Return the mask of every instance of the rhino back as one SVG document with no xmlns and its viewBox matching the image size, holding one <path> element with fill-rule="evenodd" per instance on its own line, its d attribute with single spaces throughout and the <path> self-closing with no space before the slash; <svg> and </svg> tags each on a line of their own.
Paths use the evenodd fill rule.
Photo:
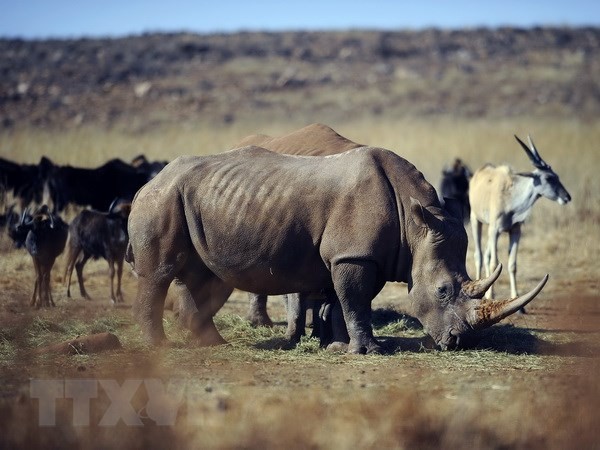
<svg viewBox="0 0 600 450">
<path fill-rule="evenodd" d="M 234 147 L 239 148 L 249 145 L 256 145 L 278 153 L 309 156 L 324 156 L 342 153 L 363 146 L 342 136 L 328 126 L 320 123 L 314 123 L 283 136 L 277 137 L 272 137 L 262 134 L 252 135 L 245 138 Z"/>
</svg>

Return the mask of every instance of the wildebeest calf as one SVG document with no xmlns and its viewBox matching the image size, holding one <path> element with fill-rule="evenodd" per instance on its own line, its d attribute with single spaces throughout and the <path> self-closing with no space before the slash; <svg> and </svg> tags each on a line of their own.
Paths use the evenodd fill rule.
<svg viewBox="0 0 600 450">
<path fill-rule="evenodd" d="M 38 211 L 28 218 L 26 212 L 21 216 L 21 220 L 16 229 L 17 235 L 26 237 L 24 243 L 33 260 L 36 277 L 34 289 L 30 305 L 38 307 L 55 305 L 51 293 L 50 280 L 51 270 L 57 257 L 61 254 L 65 247 L 68 234 L 68 225 L 57 215 L 50 212 L 47 206 L 43 205 Z"/>
<path fill-rule="evenodd" d="M 127 228 L 127 221 L 131 207 L 129 203 L 124 203 L 116 205 L 114 201 L 107 213 L 90 210 L 84 210 L 79 213 L 72 222 L 69 228 L 70 236 L 65 277 L 67 284 L 67 296 L 71 298 L 70 289 L 72 271 L 75 266 L 81 294 L 85 299 L 91 299 L 84 288 L 83 273 L 83 268 L 89 258 L 97 259 L 101 257 L 108 261 L 109 267 L 111 287 L 111 301 L 116 302 L 123 302 L 121 283 L 123 260 L 128 241 Z M 117 285 L 116 294 L 114 287 L 115 263 L 117 267 Z"/>
</svg>

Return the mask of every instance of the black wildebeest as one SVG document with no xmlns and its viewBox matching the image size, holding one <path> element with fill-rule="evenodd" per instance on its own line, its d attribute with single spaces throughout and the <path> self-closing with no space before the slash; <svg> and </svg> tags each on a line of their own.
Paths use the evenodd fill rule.
<svg viewBox="0 0 600 450">
<path fill-rule="evenodd" d="M 44 205 L 28 218 L 25 212 L 21 215 L 21 220 L 16 229 L 20 236 L 25 236 L 23 243 L 32 257 L 36 276 L 34 290 L 31 300 L 31 305 L 38 308 L 44 306 L 55 306 L 51 295 L 50 276 L 55 260 L 64 250 L 68 234 L 68 225 L 57 215 L 50 212 L 48 206 Z"/>
<path fill-rule="evenodd" d="M 7 193 L 11 193 L 18 204 L 20 211 L 24 211 L 27 206 L 34 202 L 40 204 L 43 200 L 44 188 L 50 171 L 55 167 L 50 159 L 43 156 L 38 164 L 21 164 L 1 158 L 0 159 L 0 189 Z"/>
<path fill-rule="evenodd" d="M 81 295 L 87 299 L 91 299 L 84 288 L 83 268 L 90 257 L 94 259 L 103 258 L 108 261 L 111 286 L 111 299 L 114 303 L 123 301 L 121 286 L 122 269 L 124 256 L 128 241 L 127 230 L 127 221 L 130 209 L 130 204 L 113 202 L 106 213 L 90 210 L 82 210 L 73 220 L 69 228 L 70 236 L 65 275 L 67 286 L 67 296 L 71 298 L 70 287 L 73 268 L 77 270 L 77 276 Z M 117 267 L 117 287 L 116 294 L 114 287 L 115 263 Z"/>
<path fill-rule="evenodd" d="M 139 170 L 119 159 L 113 159 L 97 168 L 83 168 L 68 166 L 55 166 L 49 175 L 49 186 L 56 210 L 61 211 L 69 203 L 85 206 L 89 206 L 93 209 L 100 211 L 106 211 L 116 197 L 131 201 L 136 192 L 151 178 L 144 170 Z"/>
<path fill-rule="evenodd" d="M 470 214 L 469 195 L 469 182 L 472 176 L 471 170 L 460 158 L 456 158 L 450 167 L 446 166 L 442 172 L 442 179 L 440 185 L 440 193 L 442 204 L 445 199 L 455 199 L 460 203 L 462 210 L 462 216 L 464 221 L 468 220 Z"/>
</svg>

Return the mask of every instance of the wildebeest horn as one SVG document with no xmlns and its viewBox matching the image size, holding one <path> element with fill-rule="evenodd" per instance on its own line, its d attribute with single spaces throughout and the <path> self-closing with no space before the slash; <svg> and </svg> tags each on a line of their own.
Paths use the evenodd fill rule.
<svg viewBox="0 0 600 450">
<path fill-rule="evenodd" d="M 117 196 L 111 203 L 108 210 L 108 213 L 112 213 L 113 208 L 114 208 L 119 200 Z"/>
<path fill-rule="evenodd" d="M 525 306 L 538 295 L 545 285 L 549 277 L 547 273 L 536 287 L 526 294 L 513 299 L 499 300 L 480 300 L 475 302 L 467 317 L 467 321 L 474 329 L 478 329 L 490 326 L 498 322 L 504 318 L 512 314 Z"/>
<path fill-rule="evenodd" d="M 23 225 L 25 220 L 26 214 L 27 216 L 28 210 L 30 208 L 27 208 L 22 212 L 18 225 Z"/>
<path fill-rule="evenodd" d="M 468 297 L 476 299 L 481 299 L 485 293 L 492 285 L 496 281 L 500 274 L 502 270 L 502 265 L 500 262 L 493 273 L 488 277 L 483 279 L 472 281 L 468 281 L 462 284 L 462 290 Z"/>
<path fill-rule="evenodd" d="M 53 215 L 54 216 L 51 212 L 48 212 L 47 215 L 50 221 L 50 228 L 53 229 L 55 228 L 55 223 Z"/>
</svg>

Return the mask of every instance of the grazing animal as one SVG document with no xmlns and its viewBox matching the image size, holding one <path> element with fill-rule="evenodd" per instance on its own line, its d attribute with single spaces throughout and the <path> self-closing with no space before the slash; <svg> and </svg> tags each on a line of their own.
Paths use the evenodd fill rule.
<svg viewBox="0 0 600 450">
<path fill-rule="evenodd" d="M 51 160 L 43 156 L 38 164 L 20 164 L 1 158 L 0 159 L 0 188 L 7 193 L 11 193 L 14 198 L 18 203 L 19 208 L 22 212 L 33 203 L 41 204 L 43 200 L 44 190 L 48 172 L 53 165 Z"/>
<path fill-rule="evenodd" d="M 28 219 L 26 213 L 22 214 L 17 230 L 20 236 L 25 235 L 24 245 L 33 259 L 36 278 L 30 305 L 38 308 L 43 307 L 55 306 L 51 293 L 50 279 L 51 271 L 56 259 L 64 250 L 68 234 L 68 226 L 59 216 L 52 213 L 47 206 L 43 205 Z"/>
<path fill-rule="evenodd" d="M 168 163 L 168 161 L 154 161 L 150 162 L 143 153 L 132 159 L 131 165 L 139 171 L 145 173 L 149 180 L 158 174 Z"/>
<path fill-rule="evenodd" d="M 69 228 L 70 236 L 65 277 L 67 284 L 67 296 L 71 298 L 70 289 L 71 279 L 73 268 L 75 268 L 82 298 L 91 299 L 85 289 L 83 277 L 83 269 L 89 258 L 97 259 L 101 257 L 108 261 L 111 290 L 111 299 L 112 303 L 123 302 L 123 298 L 121 290 L 121 284 L 123 261 L 128 242 L 127 227 L 127 221 L 131 207 L 130 203 L 118 203 L 114 200 L 106 213 L 90 210 L 83 210 L 74 218 Z M 114 289 L 115 265 L 117 277 L 117 290 Z"/>
<path fill-rule="evenodd" d="M 469 182 L 472 176 L 470 168 L 460 159 L 456 158 L 451 167 L 445 167 L 442 172 L 442 179 L 440 185 L 441 202 L 444 203 L 445 199 L 455 199 L 460 203 L 464 220 L 467 221 L 470 215 L 469 196 Z"/>
<path fill-rule="evenodd" d="M 279 137 L 273 137 L 262 134 L 250 135 L 241 140 L 234 148 L 240 148 L 251 145 L 259 146 L 278 153 L 308 156 L 322 156 L 338 154 L 364 145 L 352 141 L 342 136 L 328 126 L 320 123 L 314 123 Z M 299 341 L 300 336 L 304 334 L 304 324 L 305 314 L 303 297 L 305 293 L 286 297 L 286 302 L 288 313 L 288 328 L 287 335 L 293 341 Z M 249 307 L 247 318 L 255 326 L 273 326 L 267 311 L 267 296 L 249 293 Z M 313 310 L 313 325 L 315 315 L 317 311 Z M 300 316 L 295 315 L 298 311 L 302 312 Z M 301 302 L 302 306 L 294 303 Z M 320 306 L 316 303 L 316 309 Z"/>
<path fill-rule="evenodd" d="M 488 164 L 476 171 L 470 182 L 469 195 L 471 210 L 471 224 L 475 248 L 474 257 L 477 278 L 481 273 L 482 259 L 481 244 L 482 224 L 488 224 L 488 237 L 486 251 L 483 259 L 486 273 L 492 273 L 498 263 L 497 252 L 497 241 L 501 232 L 509 233 L 509 269 L 511 297 L 518 297 L 516 277 L 517 271 L 517 254 L 522 224 L 530 214 L 533 206 L 537 199 L 544 197 L 562 204 L 566 204 L 572 199 L 560 181 L 559 177 L 543 159 L 529 137 L 530 148 L 516 136 L 515 137 L 535 167 L 534 172 L 516 173 L 509 167 L 505 165 L 498 167 Z M 492 285 L 486 295 L 490 299 L 494 297 Z"/>
<path fill-rule="evenodd" d="M 19 225 L 30 221 L 32 217 L 29 213 L 29 209 L 24 210 L 21 215 L 17 214 L 15 211 L 15 204 L 11 204 L 7 209 L 5 213 L 0 217 L 0 226 L 5 227 L 9 236 L 17 248 L 22 248 L 25 244 L 26 237 L 29 230 L 25 227 L 19 227 Z"/>
<path fill-rule="evenodd" d="M 54 205 L 58 211 L 62 211 L 69 203 L 83 206 L 88 206 L 97 211 L 106 211 L 116 197 L 131 201 L 136 192 L 151 178 L 147 172 L 136 168 L 118 159 L 113 159 L 97 168 L 82 168 L 67 166 L 54 166 L 48 176 L 48 183 Z"/>
<path fill-rule="evenodd" d="M 196 305 L 179 313 L 203 346 L 225 343 L 214 325 L 213 318 L 235 287 L 250 292 L 273 295 L 300 292 L 331 292 L 338 297 L 349 336 L 348 352 L 378 352 L 381 348 L 374 337 L 371 322 L 371 302 L 387 281 L 407 281 L 416 316 L 441 349 L 455 348 L 473 330 L 488 326 L 511 314 L 534 298 L 544 286 L 547 276 L 528 294 L 513 300 L 482 301 L 481 297 L 500 274 L 501 266 L 488 279 L 473 281 L 468 278 L 465 265 L 467 237 L 463 224 L 441 207 L 435 190 L 412 164 L 390 151 L 377 148 L 364 148 L 333 156 L 308 158 L 278 154 L 262 148 L 252 146 L 212 156 L 177 158 L 139 191 L 134 199 L 128 224 L 130 240 L 128 258 L 138 276 L 138 288 L 133 313 L 150 343 L 158 344 L 166 340 L 162 320 L 165 296 L 173 280 L 184 305 Z"/>
</svg>

